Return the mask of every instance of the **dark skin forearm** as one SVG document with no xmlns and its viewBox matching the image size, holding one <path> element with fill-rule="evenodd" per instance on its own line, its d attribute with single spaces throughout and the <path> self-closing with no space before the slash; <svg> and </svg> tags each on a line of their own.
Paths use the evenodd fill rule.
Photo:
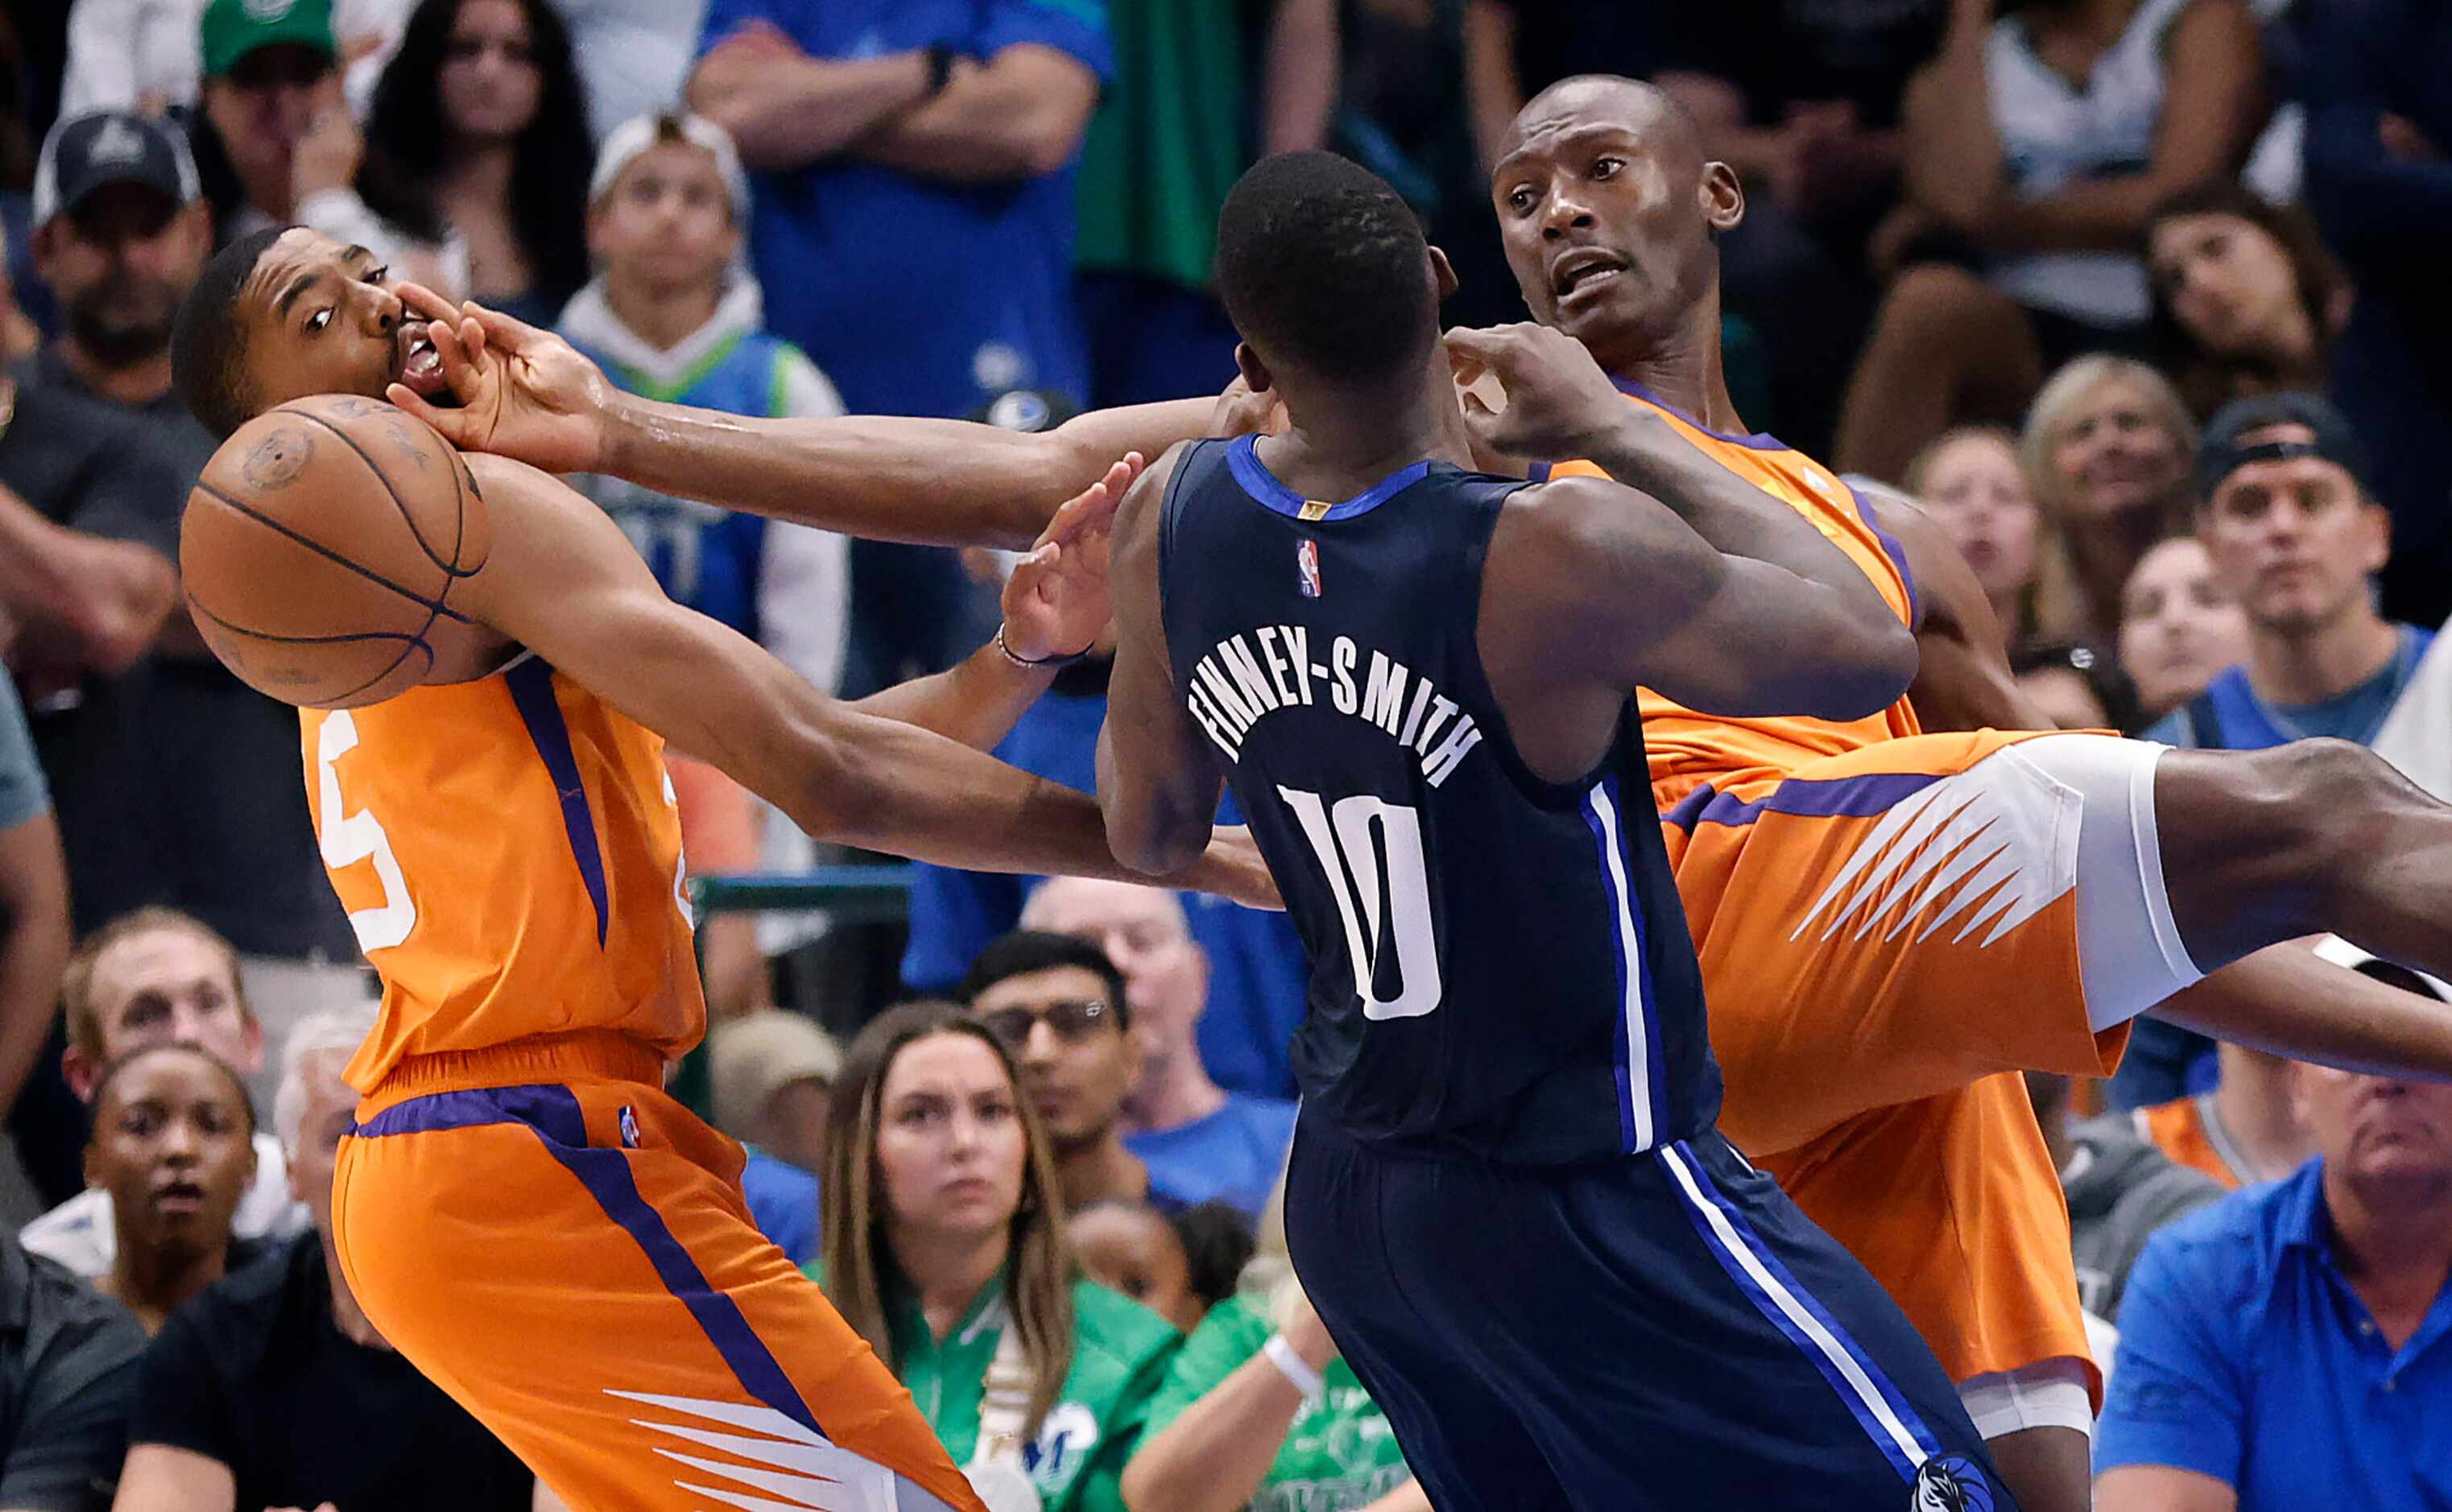
<svg viewBox="0 0 2452 1512">
<path fill-rule="evenodd" d="M 1027 434 L 964 422 L 892 417 L 758 420 L 624 397 L 607 415 L 603 470 L 651 489 L 798 521 L 865 539 L 929 544 L 1027 547 L 1063 501 L 1097 480 L 1108 466 L 1130 450 L 1156 457 L 1175 442 L 1206 434 L 1216 401 L 1196 399 L 1095 411 L 1046 433 Z"/>
<path fill-rule="evenodd" d="M 1054 668 L 1036 670 L 1016 665 L 992 642 L 946 672 L 909 680 L 851 703 L 863 713 L 920 726 L 980 752 L 996 747 L 1054 679 Z"/>
</svg>

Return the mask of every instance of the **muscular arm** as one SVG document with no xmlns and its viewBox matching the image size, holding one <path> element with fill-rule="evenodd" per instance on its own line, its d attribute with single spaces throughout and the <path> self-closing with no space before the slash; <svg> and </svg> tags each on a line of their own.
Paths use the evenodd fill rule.
<svg viewBox="0 0 2452 1512">
<path fill-rule="evenodd" d="M 947 672 L 915 678 L 849 703 L 848 707 L 872 716 L 916 725 L 980 752 L 995 747 L 1053 681 L 1054 671 L 1017 667 L 991 642 Z"/>
<path fill-rule="evenodd" d="M 1067 52 L 1042 44 L 1021 42 L 999 50 L 985 66 L 959 72 L 939 93 L 908 110 L 888 117 L 853 146 L 858 155 L 920 177 L 959 184 L 994 184 L 1032 178 L 1060 170 L 1076 155 L 1099 95 L 1094 72 Z"/>
<path fill-rule="evenodd" d="M 1148 470 L 1129 491 L 1118 513 L 1110 576 L 1118 642 L 1109 686 L 1108 707 L 1097 752 L 1097 795 L 1114 855 L 1137 872 L 1163 875 L 1197 854 L 1219 802 L 1223 773 L 1177 692 L 1165 641 L 1158 580 L 1159 528 L 1166 487 L 1179 459 L 1179 447 Z"/>
<path fill-rule="evenodd" d="M 1577 477 L 1536 486 L 1513 496 L 1492 540 L 1483 587 L 1482 639 L 1486 657 L 1514 673 L 1511 683 L 1579 684 L 1621 697 L 1640 684 L 1704 713 L 1743 716 L 1782 714 L 1848 720 L 1879 711 L 1903 694 L 1915 669 L 1914 638 L 1882 600 L 1868 614 L 1852 587 L 1869 585 L 1860 570 L 1807 525 L 1813 552 L 1790 544 L 1755 557 L 1728 554 L 1655 499 L 1611 481 Z M 1789 521 L 1803 523 L 1794 511 L 1776 505 Z M 1767 558 L 1793 556 L 1795 566 Z"/>
<path fill-rule="evenodd" d="M 686 85 L 689 107 L 720 124 L 734 137 L 743 162 L 754 169 L 790 169 L 835 155 L 892 112 L 919 101 L 928 86 L 928 67 L 924 56 L 915 50 L 849 62 L 811 58 L 770 29 L 761 29 L 760 40 L 736 35 L 710 50 L 696 66 Z"/>
<path fill-rule="evenodd" d="M 824 697 L 737 632 L 672 603 L 610 518 L 559 481 L 521 463 L 471 457 L 485 491 L 493 543 L 487 565 L 468 585 L 470 609 L 487 624 L 525 645 L 626 714 L 768 798 L 814 836 L 971 870 L 1131 877 L 1109 852 L 1097 806 L 1082 795 L 1025 775 L 927 730 L 857 710 Z M 1268 898 L 1256 867 L 1196 852 L 1182 858 L 1186 885 Z"/>
<path fill-rule="evenodd" d="M 1116 459 L 1132 450 L 1155 457 L 1175 442 L 1205 435 L 1216 402 L 1199 399 L 1093 411 L 1046 433 L 1027 434 L 969 422 L 888 417 L 756 420 L 643 401 L 621 400 L 607 413 L 603 462 L 593 468 L 660 491 L 811 524 L 861 538 L 928 544 L 1026 546 L 1048 522 L 1058 503 L 1097 479 Z"/>
</svg>

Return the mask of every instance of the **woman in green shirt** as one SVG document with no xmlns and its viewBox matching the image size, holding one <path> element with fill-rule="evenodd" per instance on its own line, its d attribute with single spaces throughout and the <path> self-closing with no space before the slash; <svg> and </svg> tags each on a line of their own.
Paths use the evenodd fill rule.
<svg viewBox="0 0 2452 1512">
<path fill-rule="evenodd" d="M 954 1005 L 914 1002 L 880 1014 L 850 1046 L 830 1110 L 821 1264 L 809 1267 L 845 1319 L 889 1364 L 993 1512 L 1121 1512 L 1120 1475 L 1181 1336 L 1155 1313 L 1078 1277 L 1046 1132 L 1021 1095 L 1013 1062 L 994 1036 Z M 1058 1032 L 1042 1022 L 1032 1034 Z"/>
<path fill-rule="evenodd" d="M 1387 1420 L 1343 1360 L 1292 1272 L 1283 1243 L 1282 1179 L 1262 1214 L 1257 1252 L 1246 1267 L 1239 1291 L 1212 1308 L 1175 1359 L 1164 1385 L 1148 1409 L 1145 1440 L 1123 1478 L 1124 1500 L 1135 1512 L 1428 1512 L 1432 1503 L 1408 1470 Z"/>
</svg>

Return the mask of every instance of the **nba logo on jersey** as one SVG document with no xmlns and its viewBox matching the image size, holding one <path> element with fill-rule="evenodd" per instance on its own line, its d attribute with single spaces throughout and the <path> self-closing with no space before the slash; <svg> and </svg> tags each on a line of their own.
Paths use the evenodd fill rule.
<svg viewBox="0 0 2452 1512">
<path fill-rule="evenodd" d="M 1315 540 L 1305 539 L 1298 543 L 1295 553 L 1299 589 L 1303 597 L 1315 599 L 1321 597 L 1322 590 L 1318 553 Z"/>
<path fill-rule="evenodd" d="M 622 1146 L 625 1149 L 638 1149 L 640 1144 L 640 1131 L 633 1109 L 626 1105 L 620 1108 L 618 1113 L 618 1130 Z"/>
</svg>

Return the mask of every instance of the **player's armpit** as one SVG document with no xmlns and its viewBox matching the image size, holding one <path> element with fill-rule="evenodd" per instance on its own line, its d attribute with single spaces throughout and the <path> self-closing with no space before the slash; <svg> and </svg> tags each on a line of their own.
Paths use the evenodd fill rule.
<svg viewBox="0 0 2452 1512">
<path fill-rule="evenodd" d="M 746 638 L 670 600 L 610 518 L 556 479 L 504 459 L 470 458 L 491 508 L 492 550 L 485 566 L 464 589 L 470 610 L 628 716 L 768 798 L 815 836 L 965 869 L 1130 877 L 1108 851 L 1097 804 L 1084 795 L 1038 779 L 919 727 L 865 715 L 823 696 Z M 1224 835 L 1188 864 L 1180 885 L 1269 906 L 1275 894 L 1246 836 Z"/>
<path fill-rule="evenodd" d="M 1220 800 L 1223 775 L 1177 692 L 1167 653 L 1159 586 L 1159 540 L 1166 492 L 1182 452 L 1177 446 L 1148 469 L 1127 493 L 1117 518 L 1109 578 L 1118 640 L 1097 758 L 1098 798 L 1114 855 L 1139 874 L 1166 874 L 1200 852 Z"/>
</svg>

